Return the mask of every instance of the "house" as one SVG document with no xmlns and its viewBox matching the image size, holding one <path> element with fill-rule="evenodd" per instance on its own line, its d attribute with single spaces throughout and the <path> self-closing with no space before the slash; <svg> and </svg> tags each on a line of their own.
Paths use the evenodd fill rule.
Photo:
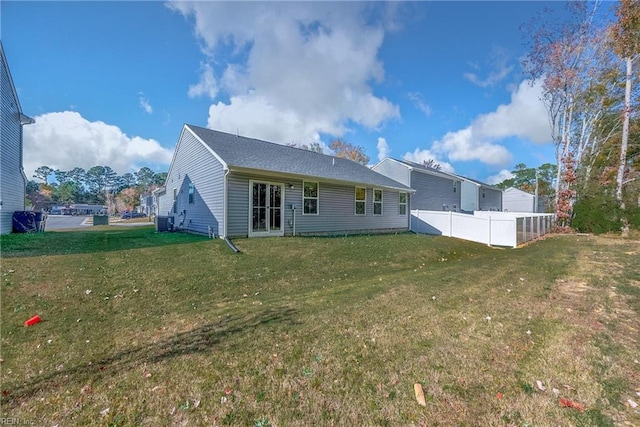
<svg viewBox="0 0 640 427">
<path fill-rule="evenodd" d="M 530 213 L 537 212 L 535 204 L 535 197 L 534 195 L 516 188 L 511 187 L 505 190 L 504 189 L 503 206 L 503 210 L 509 212 L 517 212 Z"/>
<path fill-rule="evenodd" d="M 472 212 L 477 210 L 484 211 L 502 211 L 502 203 L 503 193 L 501 189 L 470 178 L 460 177 L 462 179 L 461 200 L 461 212 Z"/>
<path fill-rule="evenodd" d="M 372 167 L 373 170 L 408 186 L 415 190 L 411 203 L 411 210 L 452 211 L 459 211 L 469 213 L 478 210 L 489 210 L 498 211 L 502 210 L 502 190 L 479 181 L 425 166 L 420 164 L 404 160 L 400 160 L 387 157 Z"/>
<path fill-rule="evenodd" d="M 164 187 L 154 192 L 158 197 L 158 216 L 170 216 L 176 229 L 225 237 L 250 236 L 276 236 L 306 234 L 325 234 L 400 231 L 408 231 L 411 188 L 352 161 L 301 149 L 184 124 L 172 161 Z"/>
<path fill-rule="evenodd" d="M 146 192 L 140 195 L 140 206 L 139 204 L 138 212 L 145 214 L 147 216 L 157 215 L 157 203 L 155 194 L 152 190 L 151 192 Z"/>
<path fill-rule="evenodd" d="M 23 167 L 23 125 L 35 123 L 34 119 L 23 114 L 8 65 L 3 46 L 0 40 L 0 102 L 1 106 L 0 111 L 0 224 L 0 235 L 12 232 L 13 215 L 14 211 L 23 211 L 25 207 L 25 191 L 27 180 Z"/>
<path fill-rule="evenodd" d="M 387 157 L 372 167 L 373 170 L 416 190 L 416 192 L 411 199 L 411 205 L 410 209 L 438 211 L 458 211 L 461 206 L 461 187 L 463 179 L 454 175 L 416 163 L 404 160 L 400 160 Z"/>
</svg>

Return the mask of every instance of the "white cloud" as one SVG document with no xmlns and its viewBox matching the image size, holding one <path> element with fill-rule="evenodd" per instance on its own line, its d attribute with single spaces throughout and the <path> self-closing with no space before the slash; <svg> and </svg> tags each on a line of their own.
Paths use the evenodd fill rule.
<svg viewBox="0 0 640 427">
<path fill-rule="evenodd" d="M 454 169 L 451 164 L 442 160 L 434 153 L 427 149 L 422 150 L 417 148 L 412 152 L 407 152 L 403 157 L 404 160 L 410 161 L 415 163 L 422 164 L 427 161 L 432 160 L 441 166 L 441 170 L 445 172 L 449 172 L 453 173 Z"/>
<path fill-rule="evenodd" d="M 390 152 L 390 148 L 385 138 L 381 137 L 379 137 L 377 143 L 378 156 L 378 160 L 382 160 L 388 156 Z"/>
<path fill-rule="evenodd" d="M 467 128 L 449 132 L 432 144 L 429 153 L 455 161 L 470 161 L 477 160 L 490 165 L 504 166 L 512 161 L 512 156 L 505 146 L 500 144 L 503 139 L 515 137 L 530 141 L 537 144 L 543 144 L 551 141 L 550 128 L 545 107 L 540 98 L 542 91 L 540 82 L 532 84 L 528 79 L 518 85 L 512 93 L 510 102 L 497 107 L 495 111 L 478 116 Z"/>
<path fill-rule="evenodd" d="M 212 66 L 209 64 L 203 64 L 202 66 L 203 70 L 198 83 L 194 85 L 190 85 L 188 91 L 188 96 L 192 98 L 205 95 L 209 97 L 212 101 L 215 99 L 219 91 L 218 83 L 217 83 Z"/>
<path fill-rule="evenodd" d="M 474 134 L 474 129 L 472 125 L 456 132 L 448 132 L 444 137 L 433 144 L 432 149 L 435 153 L 446 155 L 451 161 L 467 161 L 478 160 L 484 163 L 494 165 L 505 165 L 512 160 L 512 156 L 504 146 L 490 142 Z"/>
<path fill-rule="evenodd" d="M 485 79 L 481 78 L 477 73 L 468 72 L 463 74 L 463 78 L 480 87 L 484 88 L 493 86 L 503 81 L 513 71 L 514 67 L 513 65 L 508 65 L 508 57 L 505 50 L 498 46 L 494 46 L 489 56 L 489 64 L 492 69 Z M 480 67 L 477 63 L 469 62 L 469 66 L 479 71 Z"/>
<path fill-rule="evenodd" d="M 418 92 L 409 92 L 407 95 L 414 105 L 417 108 L 424 113 L 427 117 L 431 116 L 432 111 L 430 107 L 426 103 L 423 98 L 422 94 Z"/>
<path fill-rule="evenodd" d="M 151 114 L 153 113 L 153 109 L 148 100 L 145 96 L 143 92 L 138 92 L 139 98 L 139 104 L 140 106 L 146 113 Z"/>
<path fill-rule="evenodd" d="M 502 169 L 498 174 L 488 177 L 485 182 L 488 184 L 493 185 L 498 184 L 504 181 L 504 180 L 513 178 L 514 176 L 510 171 L 506 169 Z"/>
<path fill-rule="evenodd" d="M 542 90 L 541 82 L 537 82 L 532 85 L 530 80 L 525 80 L 512 92 L 510 104 L 499 105 L 494 112 L 479 116 L 473 123 L 474 133 L 485 137 L 497 139 L 515 136 L 529 140 L 537 144 L 543 144 L 551 142 L 551 131 L 546 108 L 541 100 Z"/>
<path fill-rule="evenodd" d="M 66 111 L 43 114 L 36 117 L 36 123 L 24 127 L 24 165 L 26 177 L 31 178 L 35 169 L 44 164 L 54 169 L 69 170 L 75 167 L 89 168 L 98 165 L 109 166 L 120 174 L 136 169 L 138 163 L 169 164 L 172 158 L 172 150 L 165 149 L 157 141 L 136 136 L 128 136 L 117 127 L 100 121 L 90 122 L 76 112 Z"/>
<path fill-rule="evenodd" d="M 208 60 L 215 65 L 223 58 L 217 54 L 223 50 L 230 60 L 221 66 L 225 68 L 218 83 L 220 93 L 226 93 L 228 101 L 218 101 L 211 106 L 208 126 L 223 130 L 248 129 L 244 134 L 277 142 L 307 142 L 322 133 L 341 136 L 355 123 L 371 129 L 379 129 L 386 121 L 400 117 L 399 107 L 387 99 L 374 95 L 372 84 L 384 80 L 384 68 L 378 57 L 387 26 L 383 23 L 369 23 L 365 17 L 371 7 L 386 7 L 353 2 L 334 3 L 316 2 L 276 2 L 252 3 L 250 8 L 241 2 L 170 3 L 170 7 L 193 20 L 196 34 L 204 43 L 204 50 L 212 57 Z"/>
</svg>

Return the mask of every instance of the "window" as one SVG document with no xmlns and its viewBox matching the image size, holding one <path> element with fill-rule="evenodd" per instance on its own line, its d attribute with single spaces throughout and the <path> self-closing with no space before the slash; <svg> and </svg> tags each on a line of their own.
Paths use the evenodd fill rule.
<svg viewBox="0 0 640 427">
<path fill-rule="evenodd" d="M 373 214 L 376 215 L 382 215 L 383 199 L 383 190 L 379 189 L 374 189 L 373 192 L 374 196 L 373 207 Z"/>
<path fill-rule="evenodd" d="M 193 183 L 189 183 L 188 202 L 189 204 L 193 204 L 194 202 L 194 193 L 195 187 Z"/>
<path fill-rule="evenodd" d="M 355 187 L 355 215 L 366 215 L 366 188 L 362 187 Z"/>
<path fill-rule="evenodd" d="M 453 192 L 456 193 L 457 191 L 457 182 L 455 181 L 453 181 Z"/>
<path fill-rule="evenodd" d="M 173 191 L 173 213 L 177 213 L 177 188 L 174 188 Z"/>
<path fill-rule="evenodd" d="M 402 215 L 406 215 L 407 211 L 407 193 L 405 192 L 400 192 L 399 195 L 399 214 Z"/>
<path fill-rule="evenodd" d="M 318 214 L 318 190 L 319 186 L 318 182 L 303 182 L 303 214 Z"/>
</svg>

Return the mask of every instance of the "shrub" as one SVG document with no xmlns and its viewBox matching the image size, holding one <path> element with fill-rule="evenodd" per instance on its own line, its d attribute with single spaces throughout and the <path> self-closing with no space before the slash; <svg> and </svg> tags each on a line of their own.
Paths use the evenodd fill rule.
<svg viewBox="0 0 640 427">
<path fill-rule="evenodd" d="M 583 196 L 575 203 L 573 212 L 572 227 L 579 232 L 587 232 L 596 234 L 600 234 L 615 231 L 620 231 L 622 226 L 620 206 L 614 197 L 604 194 Z"/>
</svg>

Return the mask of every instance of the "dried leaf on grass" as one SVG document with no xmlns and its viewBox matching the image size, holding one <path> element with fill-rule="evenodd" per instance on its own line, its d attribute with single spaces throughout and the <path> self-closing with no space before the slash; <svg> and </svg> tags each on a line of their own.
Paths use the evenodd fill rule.
<svg viewBox="0 0 640 427">
<path fill-rule="evenodd" d="M 583 412 L 584 410 L 584 405 L 580 403 L 574 402 L 568 399 L 564 398 L 560 398 L 560 405 L 563 407 L 573 408 L 579 411 L 579 412 Z"/>
<path fill-rule="evenodd" d="M 426 401 L 423 389 L 421 384 L 419 383 L 415 383 L 414 386 L 414 390 L 416 399 L 418 403 L 422 406 L 426 407 Z"/>
</svg>

